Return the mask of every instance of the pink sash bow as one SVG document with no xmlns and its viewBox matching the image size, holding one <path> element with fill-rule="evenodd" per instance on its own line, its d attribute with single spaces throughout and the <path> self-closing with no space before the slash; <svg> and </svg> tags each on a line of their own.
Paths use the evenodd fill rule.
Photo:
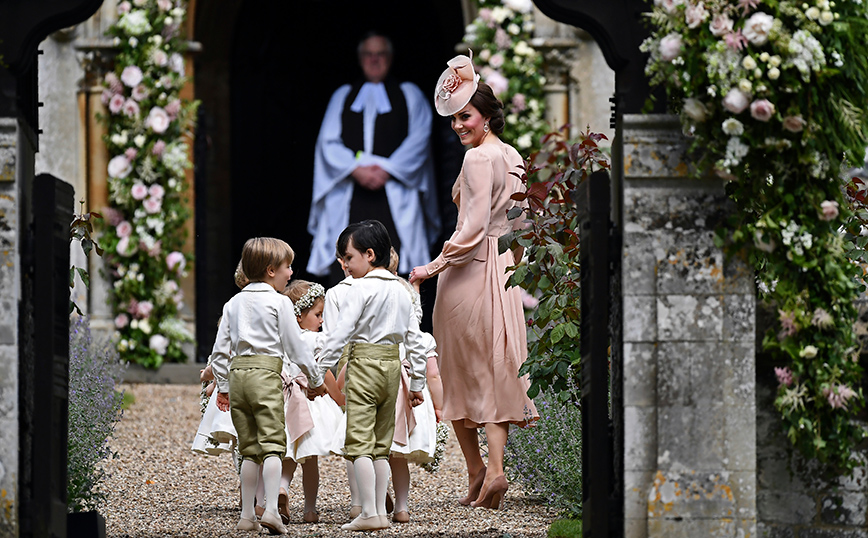
<svg viewBox="0 0 868 538">
<path fill-rule="evenodd" d="M 396 417 L 394 435 L 394 442 L 405 447 L 409 442 L 409 437 L 416 425 L 415 416 L 410 402 L 409 377 L 407 370 L 410 362 L 402 361 L 401 376 L 401 384 L 396 402 Z"/>
<path fill-rule="evenodd" d="M 282 372 L 285 407 L 286 425 L 290 435 L 288 443 L 293 443 L 314 427 L 312 416 L 310 412 L 306 390 L 308 386 L 308 382 L 307 378 L 304 374 L 300 374 L 289 380 Z"/>
</svg>

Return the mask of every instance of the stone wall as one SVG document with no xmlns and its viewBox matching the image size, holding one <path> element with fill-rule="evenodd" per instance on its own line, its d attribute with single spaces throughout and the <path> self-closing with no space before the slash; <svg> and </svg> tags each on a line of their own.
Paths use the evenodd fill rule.
<svg viewBox="0 0 868 538">
<path fill-rule="evenodd" d="M 754 349 L 755 292 L 751 273 L 740 263 L 727 260 L 713 242 L 714 230 L 730 210 L 720 179 L 691 180 L 685 154 L 685 143 L 677 118 L 667 116 L 625 115 L 623 122 L 623 259 L 622 272 L 624 327 L 623 347 L 625 536 L 629 538 L 720 536 L 755 536 L 756 526 L 755 386 Z"/>
<path fill-rule="evenodd" d="M 17 182 L 22 166 L 26 167 L 26 141 L 21 140 L 17 120 L 10 118 L 0 118 L 0 433 L 0 516 L 0 536 L 18 536 L 19 530 L 18 514 L 20 493 L 18 484 L 19 470 L 19 362 L 18 338 L 20 277 L 19 243 L 18 239 L 19 221 Z"/>
</svg>

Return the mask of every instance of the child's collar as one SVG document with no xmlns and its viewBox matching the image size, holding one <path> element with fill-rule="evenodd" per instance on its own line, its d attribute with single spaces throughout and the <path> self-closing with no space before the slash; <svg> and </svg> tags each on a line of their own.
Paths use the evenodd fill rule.
<svg viewBox="0 0 868 538">
<path fill-rule="evenodd" d="M 242 291 L 258 292 L 267 291 L 276 291 L 273 286 L 267 283 L 260 281 L 255 282 L 251 282 L 246 286 L 244 287 Z"/>
<path fill-rule="evenodd" d="M 375 268 L 370 271 L 361 278 L 377 278 L 387 280 L 396 280 L 399 278 L 389 271 L 385 269 L 381 268 Z"/>
</svg>

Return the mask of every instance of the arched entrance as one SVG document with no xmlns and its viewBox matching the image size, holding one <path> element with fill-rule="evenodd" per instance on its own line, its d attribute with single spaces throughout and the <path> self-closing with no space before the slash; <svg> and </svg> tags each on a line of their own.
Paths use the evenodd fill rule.
<svg viewBox="0 0 868 538">
<path fill-rule="evenodd" d="M 311 238 L 306 231 L 310 200 L 314 145 L 328 100 L 338 86 L 362 76 L 355 57 L 358 40 L 368 30 L 376 29 L 390 36 L 396 49 L 392 72 L 397 78 L 414 82 L 426 93 L 432 88 L 445 63 L 463 37 L 465 21 L 460 0 L 439 3 L 384 0 L 365 2 L 350 0 L 263 3 L 246 0 L 232 0 L 218 4 L 198 3 L 194 34 L 204 49 L 196 59 L 196 97 L 201 103 L 196 150 L 196 257 L 198 358 L 203 361 L 211 347 L 222 305 L 235 291 L 232 276 L 243 242 L 249 237 L 267 235 L 284 239 L 296 250 L 295 277 L 311 278 L 304 270 Z M 446 200 L 458 167 L 439 143 L 445 138 L 439 134 L 449 123 L 435 116 L 433 137 L 439 182 L 445 186 Z M 447 217 L 444 227 L 452 225 Z"/>
</svg>

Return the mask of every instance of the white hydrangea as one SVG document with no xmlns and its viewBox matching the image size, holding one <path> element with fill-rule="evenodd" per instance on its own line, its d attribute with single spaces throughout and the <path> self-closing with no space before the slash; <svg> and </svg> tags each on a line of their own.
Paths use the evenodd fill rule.
<svg viewBox="0 0 868 538">
<path fill-rule="evenodd" d="M 143 10 L 133 10 L 121 16 L 117 26 L 132 36 L 137 36 L 150 31 L 152 28 L 147 17 L 147 13 Z"/>
<path fill-rule="evenodd" d="M 819 70 L 826 65 L 826 58 L 821 44 L 811 33 L 805 30 L 797 30 L 790 41 L 788 50 L 791 55 L 783 62 L 784 68 L 792 66 L 796 68 L 800 73 L 803 81 L 809 82 L 811 73 Z"/>
</svg>

